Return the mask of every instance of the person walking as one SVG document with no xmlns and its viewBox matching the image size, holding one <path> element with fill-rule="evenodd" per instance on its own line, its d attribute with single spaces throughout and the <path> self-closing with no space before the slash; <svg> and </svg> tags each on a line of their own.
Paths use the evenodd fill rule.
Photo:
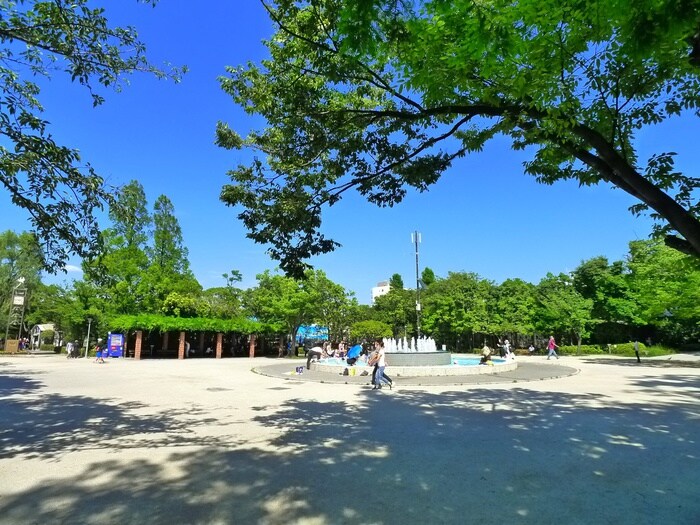
<svg viewBox="0 0 700 525">
<path fill-rule="evenodd" d="M 375 342 L 376 362 L 376 372 L 374 380 L 374 385 L 373 389 L 382 389 L 382 383 L 388 384 L 391 390 L 394 384 L 384 373 L 386 366 L 385 350 L 382 342 L 380 341 Z"/>
<path fill-rule="evenodd" d="M 556 351 L 559 347 L 556 343 L 553 335 L 550 335 L 549 341 L 547 346 L 548 350 L 548 355 L 547 360 L 548 360 L 553 356 L 554 356 L 558 359 L 560 358 L 559 357 Z"/>
<path fill-rule="evenodd" d="M 104 355 L 107 349 L 107 345 L 103 342 L 101 338 L 98 338 L 97 344 L 95 348 L 95 353 L 96 357 L 95 362 L 100 363 L 105 363 L 104 359 Z"/>
</svg>

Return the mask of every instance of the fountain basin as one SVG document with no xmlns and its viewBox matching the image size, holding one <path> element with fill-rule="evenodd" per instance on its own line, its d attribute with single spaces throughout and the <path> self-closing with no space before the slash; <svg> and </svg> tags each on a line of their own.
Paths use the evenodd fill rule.
<svg viewBox="0 0 700 525">
<path fill-rule="evenodd" d="M 448 352 L 432 352 L 428 354 L 440 354 L 451 357 L 446 364 L 395 364 L 397 355 L 415 357 L 425 353 L 387 353 L 387 373 L 392 377 L 416 377 L 455 376 L 489 374 L 495 374 L 517 369 L 517 364 L 516 360 L 492 359 L 493 365 L 479 365 L 479 357 L 473 356 L 454 357 Z M 370 377 L 374 366 L 359 365 L 348 366 L 343 359 L 331 358 L 311 363 L 311 370 L 336 374 L 341 373 L 346 367 L 351 375 L 361 375 L 365 370 Z"/>
<path fill-rule="evenodd" d="M 387 362 L 391 367 L 418 366 L 431 366 L 452 365 L 452 356 L 450 352 L 440 351 L 434 352 L 396 352 L 392 353 L 386 352 L 385 354 Z"/>
</svg>

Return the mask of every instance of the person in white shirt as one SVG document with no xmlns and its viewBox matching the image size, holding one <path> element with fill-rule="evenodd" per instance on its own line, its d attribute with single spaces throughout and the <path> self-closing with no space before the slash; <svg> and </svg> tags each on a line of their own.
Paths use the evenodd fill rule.
<svg viewBox="0 0 700 525">
<path fill-rule="evenodd" d="M 312 361 L 319 361 L 322 357 L 324 352 L 323 348 L 318 346 L 314 346 L 308 351 L 307 356 L 307 362 L 306 366 L 307 370 L 310 369 L 310 365 Z"/>
<path fill-rule="evenodd" d="M 382 341 L 377 341 L 375 344 L 375 360 L 377 369 L 374 381 L 374 385 L 373 389 L 382 389 L 382 383 L 388 384 L 391 390 L 393 385 L 391 380 L 386 377 L 384 373 L 386 366 L 386 361 L 385 352 Z"/>
<path fill-rule="evenodd" d="M 505 339 L 503 345 L 505 353 L 505 358 L 508 359 L 515 359 L 515 355 L 511 351 L 511 345 L 508 339 Z"/>
</svg>

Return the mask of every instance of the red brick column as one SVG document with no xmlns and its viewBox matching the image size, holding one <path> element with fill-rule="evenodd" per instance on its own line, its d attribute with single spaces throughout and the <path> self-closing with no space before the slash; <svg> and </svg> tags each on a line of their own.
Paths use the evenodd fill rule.
<svg viewBox="0 0 700 525">
<path fill-rule="evenodd" d="M 138 330 L 136 333 L 135 352 L 134 357 L 136 360 L 140 360 L 141 358 L 142 340 L 142 331 Z"/>
<path fill-rule="evenodd" d="M 216 358 L 218 359 L 222 358 L 222 342 L 223 334 L 221 333 L 217 333 L 216 346 Z"/>
<path fill-rule="evenodd" d="M 179 340 L 178 353 L 178 359 L 184 359 L 185 357 L 185 332 L 180 332 Z"/>
<path fill-rule="evenodd" d="M 249 357 L 254 359 L 255 355 L 255 347 L 256 335 L 251 333 L 250 337 L 249 352 Z"/>
</svg>

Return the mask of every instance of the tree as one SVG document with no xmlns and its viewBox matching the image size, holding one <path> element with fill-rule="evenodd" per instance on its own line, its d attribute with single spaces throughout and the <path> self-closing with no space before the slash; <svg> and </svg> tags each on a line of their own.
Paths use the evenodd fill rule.
<svg viewBox="0 0 700 525">
<path fill-rule="evenodd" d="M 24 279 L 22 287 L 27 289 L 28 297 L 40 286 L 40 274 L 44 259 L 38 242 L 35 235 L 26 232 L 19 234 L 7 229 L 7 231 L 0 233 L 0 328 L 3 338 L 7 327 L 9 309 L 13 291 L 17 287 L 19 278 Z M 31 302 L 25 302 L 31 309 Z"/>
<path fill-rule="evenodd" d="M 356 341 L 361 340 L 365 340 L 369 341 L 381 338 L 387 338 L 392 337 L 392 330 L 390 326 L 379 321 L 367 320 L 354 323 L 350 328 L 350 336 Z"/>
<path fill-rule="evenodd" d="M 110 300 L 96 284 L 88 280 L 73 282 L 73 288 L 70 293 L 72 299 L 72 307 L 68 313 L 71 325 L 73 326 L 73 332 L 80 336 L 81 340 L 85 337 L 87 337 L 88 319 L 91 319 L 90 328 L 91 340 L 101 336 L 105 333 L 106 319 L 114 313 L 110 308 Z"/>
<path fill-rule="evenodd" d="M 99 248 L 99 232 L 94 213 L 111 201 L 111 192 L 97 173 L 82 161 L 77 150 L 56 143 L 51 134 L 49 123 L 42 118 L 41 90 L 34 77 L 50 78 L 55 71 L 62 70 L 75 82 L 87 88 L 94 106 L 104 102 L 100 87 L 120 90 L 129 74 L 140 71 L 177 80 L 182 70 L 165 71 L 150 64 L 146 59 L 144 46 L 133 28 L 113 27 L 109 25 L 102 8 L 90 8 L 88 0 L 54 1 L 26 0 L 11 1 L 1 0 L 0 5 L 0 133 L 4 140 L 0 150 L 0 184 L 10 195 L 13 203 L 28 212 L 39 242 L 45 254 L 44 265 L 51 270 L 63 269 L 68 252 L 73 252 L 84 258 L 93 258 Z"/>
<path fill-rule="evenodd" d="M 328 328 L 329 340 L 341 340 L 346 334 L 356 314 L 357 302 L 352 293 L 347 292 L 341 285 L 330 280 L 322 270 L 310 271 L 305 274 L 304 287 L 308 290 L 310 295 L 309 300 L 316 305 L 313 321 Z"/>
<path fill-rule="evenodd" d="M 110 206 L 109 215 L 113 223 L 114 235 L 122 237 L 122 244 L 126 247 L 133 247 L 144 248 L 149 235 L 149 228 L 152 221 L 147 209 L 147 201 L 143 187 L 138 181 L 132 180 L 126 185 L 120 188 L 116 202 Z"/>
<path fill-rule="evenodd" d="M 496 303 L 496 319 L 497 331 L 503 334 L 507 333 L 512 334 L 530 335 L 534 334 L 534 319 L 533 315 L 535 306 L 535 286 L 520 279 L 508 279 L 495 289 Z"/>
<path fill-rule="evenodd" d="M 536 317 L 539 329 L 543 332 L 552 332 L 572 334 L 580 348 L 583 338 L 590 336 L 590 330 L 595 322 L 592 316 L 593 300 L 585 298 L 576 290 L 569 276 L 562 274 L 556 276 L 550 273 L 537 285 L 537 298 Z"/>
<path fill-rule="evenodd" d="M 72 321 L 72 315 L 74 311 L 74 301 L 69 291 L 58 285 L 46 285 L 40 282 L 32 295 L 32 299 L 25 317 L 29 326 L 42 323 L 54 323 L 56 331 L 61 332 L 63 341 L 73 340 L 75 331 Z"/>
<path fill-rule="evenodd" d="M 161 309 L 161 313 L 170 316 L 187 318 L 192 317 L 209 317 L 210 311 L 208 307 L 208 303 L 198 298 L 191 295 L 183 295 L 177 292 L 171 292 L 165 297 Z"/>
<path fill-rule="evenodd" d="M 373 308 L 377 314 L 377 320 L 382 322 L 390 326 L 395 337 L 400 337 L 409 336 L 414 332 L 414 328 L 416 324 L 415 291 L 407 290 L 402 287 L 398 288 L 391 287 L 388 293 L 380 296 L 376 298 Z"/>
<path fill-rule="evenodd" d="M 146 253 L 149 263 L 147 269 L 143 274 L 139 292 L 144 298 L 147 310 L 153 312 L 161 312 L 164 306 L 164 302 L 170 293 L 176 293 L 194 300 L 200 296 L 201 287 L 189 268 L 188 250 L 185 246 L 180 225 L 175 213 L 173 204 L 167 196 L 161 194 L 155 201 L 152 215 L 154 228 L 152 242 L 146 249 Z"/>
<path fill-rule="evenodd" d="M 0 289 L 4 291 L 10 290 L 17 284 L 17 280 L 21 277 L 25 279 L 25 285 L 29 286 L 40 283 L 40 275 L 43 264 L 43 259 L 39 244 L 34 234 L 25 232 L 18 234 L 8 229 L 7 231 L 0 233 Z"/>
<path fill-rule="evenodd" d="M 652 7 L 624 0 L 616 3 L 588 0 L 574 4 L 557 0 L 490 1 L 396 0 L 279 0 L 264 5 L 278 30 L 267 43 L 271 57 L 260 64 L 228 69 L 228 76 L 220 80 L 222 89 L 249 113 L 260 116 L 268 127 L 242 138 L 224 122 L 217 125 L 217 143 L 226 149 L 250 148 L 262 156 L 231 171 L 232 184 L 224 186 L 220 197 L 225 203 L 244 207 L 238 215 L 255 241 L 271 245 L 270 252 L 285 271 L 300 276 L 310 255 L 329 252 L 339 245 L 321 232 L 321 210 L 338 202 L 351 188 L 381 207 L 401 202 L 409 187 L 425 192 L 457 158 L 480 150 L 495 135 L 510 137 L 513 148 L 534 151 L 524 170 L 546 185 L 562 179 L 575 179 L 582 185 L 606 183 L 635 196 L 634 214 L 650 210 L 668 244 L 700 257 L 699 179 L 674 170 L 674 153 L 659 151 L 645 162 L 638 159 L 634 144 L 636 130 L 700 108 L 700 69 L 697 65 L 698 27 L 698 0 L 682 3 L 662 2 Z"/>
<path fill-rule="evenodd" d="M 592 316 L 597 322 L 595 333 L 600 342 L 605 339 L 603 330 L 607 331 L 615 340 L 629 339 L 631 335 L 630 327 L 642 324 L 639 306 L 630 288 L 631 281 L 628 269 L 621 260 L 608 265 L 608 260 L 604 257 L 595 257 L 587 261 L 582 262 L 572 273 L 574 287 L 584 298 L 592 300 Z"/>
<path fill-rule="evenodd" d="M 390 290 L 403 290 L 404 288 L 404 283 L 401 275 L 397 273 L 396 273 L 391 276 L 389 283 Z"/>
<path fill-rule="evenodd" d="M 142 288 L 143 277 L 149 263 L 144 249 L 148 236 L 151 219 L 148 213 L 145 193 L 141 184 L 134 180 L 118 190 L 116 197 L 110 205 L 109 216 L 112 222 L 111 227 L 102 232 L 102 250 L 97 258 L 83 260 L 84 278 L 91 282 L 101 290 L 101 295 L 107 300 L 105 305 L 109 312 L 117 314 L 135 314 L 144 311 L 144 294 Z"/>
<path fill-rule="evenodd" d="M 236 286 L 242 279 L 241 271 L 231 269 L 231 273 L 224 273 L 223 276 L 226 281 L 226 286 L 211 288 L 203 291 L 201 298 L 207 304 L 212 317 L 220 319 L 231 319 L 240 317 L 241 313 L 243 291 Z"/>
<path fill-rule="evenodd" d="M 303 324 L 312 322 L 316 314 L 315 303 L 311 299 L 309 291 L 304 285 L 304 280 L 298 280 L 280 275 L 271 274 L 268 270 L 256 276 L 258 280 L 258 286 L 248 292 L 246 299 L 246 307 L 256 319 L 273 326 L 277 326 L 280 333 L 285 333 L 289 341 L 294 341 L 299 327 Z M 280 357 L 283 351 L 283 341 L 280 339 Z"/>
<path fill-rule="evenodd" d="M 153 219 L 154 227 L 153 244 L 147 251 L 152 264 L 162 269 L 178 273 L 189 271 L 188 251 L 183 242 L 182 231 L 174 211 L 174 207 L 168 196 L 160 195 L 154 204 Z"/>
<path fill-rule="evenodd" d="M 455 272 L 449 272 L 447 277 L 436 282 L 426 291 L 423 301 L 423 313 L 422 317 L 424 332 L 458 350 L 466 344 L 469 348 L 473 347 L 471 338 L 475 333 L 488 334 L 495 332 L 494 317 L 489 307 L 493 302 L 493 284 L 473 273 Z"/>
<path fill-rule="evenodd" d="M 697 321 L 700 317 L 700 265 L 696 259 L 679 253 L 657 242 L 649 241 L 635 241 L 630 243 L 630 251 L 628 263 L 630 274 L 630 291 L 639 305 L 639 315 L 644 322 L 660 329 L 661 334 L 671 342 L 677 343 L 697 338 L 700 334 L 700 326 Z"/>
<path fill-rule="evenodd" d="M 424 287 L 428 287 L 437 280 L 434 272 L 431 268 L 427 267 L 421 272 L 421 282 Z"/>
</svg>

